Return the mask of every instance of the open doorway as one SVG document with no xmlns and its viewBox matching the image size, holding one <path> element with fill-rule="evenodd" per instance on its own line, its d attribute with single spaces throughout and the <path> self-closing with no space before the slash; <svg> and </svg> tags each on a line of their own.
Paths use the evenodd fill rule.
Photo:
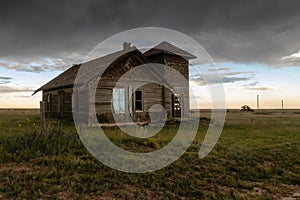
<svg viewBox="0 0 300 200">
<path fill-rule="evenodd" d="M 181 117 L 181 107 L 180 96 L 177 94 L 172 94 L 172 117 Z"/>
</svg>

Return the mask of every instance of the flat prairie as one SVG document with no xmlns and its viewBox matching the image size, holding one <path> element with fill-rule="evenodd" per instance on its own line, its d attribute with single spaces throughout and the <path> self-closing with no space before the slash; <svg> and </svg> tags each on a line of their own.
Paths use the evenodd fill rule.
<svg viewBox="0 0 300 200">
<path fill-rule="evenodd" d="M 47 119 L 47 133 L 41 134 L 39 128 L 39 110 L 11 109 L 0 109 L 0 199 L 161 199 L 290 199 L 300 199 L 300 110 L 262 110 L 248 113 L 237 110 L 227 110 L 224 128 L 218 142 L 210 153 L 203 159 L 198 158 L 198 153 L 210 122 L 210 110 L 201 110 L 200 117 L 200 126 L 197 135 L 189 148 L 177 161 L 162 169 L 152 172 L 136 174 L 123 172 L 107 167 L 97 160 L 85 149 L 78 136 L 73 124 L 53 119 Z M 179 122 L 169 121 L 161 131 L 152 138 L 140 139 L 134 138 L 121 131 L 118 127 L 104 128 L 106 135 L 116 145 L 126 150 L 137 152 L 150 152 L 163 148 L 172 140 L 178 129 Z"/>
</svg>

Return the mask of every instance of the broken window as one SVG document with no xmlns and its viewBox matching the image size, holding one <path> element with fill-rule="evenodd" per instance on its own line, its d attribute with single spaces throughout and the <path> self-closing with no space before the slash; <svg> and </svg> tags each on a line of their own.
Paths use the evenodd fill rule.
<svg viewBox="0 0 300 200">
<path fill-rule="evenodd" d="M 123 88 L 114 88 L 113 91 L 113 107 L 114 113 L 118 114 L 121 113 L 125 113 L 125 89 Z"/>
<path fill-rule="evenodd" d="M 135 110 L 138 111 L 143 111 L 143 95 L 142 91 L 135 91 Z"/>
</svg>

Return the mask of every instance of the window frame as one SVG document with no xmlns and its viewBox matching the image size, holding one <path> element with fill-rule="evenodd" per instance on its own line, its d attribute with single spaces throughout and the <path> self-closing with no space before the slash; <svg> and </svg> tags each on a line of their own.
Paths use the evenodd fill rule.
<svg viewBox="0 0 300 200">
<path fill-rule="evenodd" d="M 135 112 L 143 112 L 144 110 L 144 94 L 143 90 L 136 90 L 135 92 Z M 137 92 L 141 92 L 141 99 L 139 100 L 137 100 L 137 93 L 136 95 Z M 137 109 L 137 102 L 140 102 L 141 104 L 141 109 Z"/>
<path fill-rule="evenodd" d="M 117 88 L 113 88 L 112 93 L 112 109 L 114 114 L 125 114 L 126 112 L 126 92 L 125 88 L 121 87 Z M 118 91 L 118 98 L 119 96 L 118 103 L 118 107 L 117 110 L 114 104 L 115 100 L 114 101 L 115 96 L 114 95 L 115 91 Z M 120 91 L 124 91 L 122 92 L 123 94 L 123 101 L 121 101 L 120 95 L 121 95 Z M 122 104 L 123 104 L 123 106 L 119 106 Z"/>
</svg>

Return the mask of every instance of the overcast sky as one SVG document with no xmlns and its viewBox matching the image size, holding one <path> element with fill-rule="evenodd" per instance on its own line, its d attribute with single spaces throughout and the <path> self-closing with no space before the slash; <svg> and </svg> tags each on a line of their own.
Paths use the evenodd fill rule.
<svg viewBox="0 0 300 200">
<path fill-rule="evenodd" d="M 299 74 L 300 58 L 300 1 L 296 0 L 230 0 L 226 1 L 204 0 L 175 1 L 167 0 L 162 1 L 148 0 L 122 0 L 116 1 L 108 0 L 56 1 L 28 0 L 24 1 L 2 0 L 0 8 L 0 107 L 13 107 L 17 102 L 22 100 L 25 106 L 34 107 L 38 105 L 39 96 L 24 100 L 24 96 L 29 95 L 28 91 L 36 88 L 52 78 L 63 70 L 78 62 L 100 42 L 110 36 L 132 28 L 153 26 L 173 29 L 186 34 L 200 43 L 220 66 L 220 71 L 224 73 L 224 82 L 230 84 L 226 87 L 229 91 L 249 91 L 257 89 L 261 91 L 274 90 L 279 90 L 274 96 L 282 94 L 282 88 L 276 85 L 277 74 L 286 74 L 285 78 L 281 80 L 287 88 L 287 80 L 291 86 L 299 83 L 298 78 L 294 73 Z M 293 98 L 300 97 L 298 90 L 294 95 L 290 92 L 288 96 L 293 103 L 291 107 L 300 106 Z M 228 103 L 232 107 L 239 107 L 243 100 L 235 103 Z M 3 99 L 12 98 L 11 104 L 7 104 Z"/>
</svg>

